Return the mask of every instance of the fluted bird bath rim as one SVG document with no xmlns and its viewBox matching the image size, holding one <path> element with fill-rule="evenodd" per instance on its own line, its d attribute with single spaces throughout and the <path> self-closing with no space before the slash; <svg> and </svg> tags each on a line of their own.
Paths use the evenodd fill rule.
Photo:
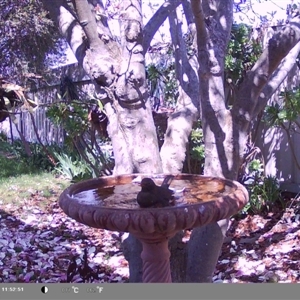
<svg viewBox="0 0 300 300">
<path fill-rule="evenodd" d="M 81 202 L 76 196 L 82 191 L 105 188 L 109 186 L 116 186 L 134 183 L 131 181 L 139 176 L 142 178 L 149 177 L 155 179 L 164 178 L 167 174 L 133 174 L 131 175 L 107 176 L 99 178 L 87 180 L 73 184 L 62 192 L 59 198 L 59 205 L 66 214 L 77 221 L 91 227 L 122 232 L 129 232 L 138 238 L 143 243 L 143 250 L 141 255 L 143 262 L 143 282 L 171 282 L 170 268 L 169 261 L 170 253 L 168 247 L 168 239 L 175 235 L 178 231 L 202 226 L 228 218 L 243 208 L 248 201 L 248 193 L 245 187 L 236 181 L 220 178 L 189 174 L 179 174 L 174 176 L 174 182 L 181 180 L 185 180 L 197 185 L 202 186 L 213 184 L 227 189 L 227 193 L 217 192 L 207 192 L 212 199 L 208 201 L 201 201 L 191 204 L 186 204 L 179 206 L 171 206 L 160 208 L 121 208 L 101 206 L 87 202 Z"/>
</svg>

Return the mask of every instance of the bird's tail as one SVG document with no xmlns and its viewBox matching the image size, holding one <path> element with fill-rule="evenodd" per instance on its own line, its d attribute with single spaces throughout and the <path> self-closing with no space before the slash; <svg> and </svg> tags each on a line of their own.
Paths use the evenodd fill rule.
<svg viewBox="0 0 300 300">
<path fill-rule="evenodd" d="M 165 187 L 168 188 L 173 180 L 174 178 L 174 176 L 172 175 L 167 175 L 164 179 L 161 185 L 161 187 Z"/>
</svg>

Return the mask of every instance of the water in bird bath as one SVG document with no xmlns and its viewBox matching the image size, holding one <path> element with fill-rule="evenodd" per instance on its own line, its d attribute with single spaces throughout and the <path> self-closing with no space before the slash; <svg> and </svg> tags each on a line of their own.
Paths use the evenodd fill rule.
<svg viewBox="0 0 300 300">
<path fill-rule="evenodd" d="M 131 183 L 125 183 L 102 187 L 90 186 L 87 188 L 80 189 L 77 193 L 75 190 L 72 194 L 72 198 L 75 198 L 78 203 L 89 204 L 101 207 L 120 209 L 141 209 L 137 202 L 137 195 L 141 188 L 139 184 L 130 182 Z M 179 179 L 174 179 L 169 188 L 174 190 L 174 196 L 170 206 L 176 206 L 174 207 L 183 206 L 189 204 L 195 204 L 210 201 L 226 195 L 232 193 L 234 187 L 235 186 L 223 181 L 209 178 L 206 180 L 194 181 Z M 162 183 L 162 179 L 158 178 L 153 178 L 156 184 L 159 185 Z"/>
</svg>

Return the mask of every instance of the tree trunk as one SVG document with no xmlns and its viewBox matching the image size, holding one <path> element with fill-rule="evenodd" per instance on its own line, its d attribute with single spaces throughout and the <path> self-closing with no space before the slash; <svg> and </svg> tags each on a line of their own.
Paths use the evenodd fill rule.
<svg viewBox="0 0 300 300">
<path fill-rule="evenodd" d="M 222 246 L 224 238 L 226 234 L 228 224 L 227 220 L 222 220 L 217 223 L 210 224 L 206 226 L 199 228 L 193 229 L 188 245 L 187 275 L 186 282 L 205 282 L 210 283 L 212 281 L 213 274 L 220 254 L 220 250 Z"/>
<path fill-rule="evenodd" d="M 225 101 L 223 77 L 224 71 L 224 60 L 233 18 L 232 9 L 233 1 L 220 1 L 212 2 L 207 0 L 200 2 L 196 0 L 191 0 L 192 9 L 194 14 L 197 31 L 197 36 L 200 86 L 202 122 L 205 147 L 205 158 L 204 175 L 210 176 L 223 177 L 230 179 L 235 179 L 238 171 L 238 160 L 236 156 L 237 150 L 232 143 L 233 139 L 233 126 L 231 112 L 226 108 Z M 212 282 L 212 277 L 221 249 L 227 228 L 228 220 L 222 220 L 217 223 L 212 224 L 199 228 L 193 230 L 189 243 L 188 248 L 187 280 L 193 282 Z M 221 17 L 224 19 L 220 22 Z"/>
<path fill-rule="evenodd" d="M 136 238 L 133 235 L 129 234 L 129 236 L 123 241 L 122 245 L 122 249 L 125 259 L 128 261 L 129 265 L 129 282 L 132 283 L 137 283 L 142 282 L 143 268 L 143 263 L 141 258 L 142 246 L 141 242 Z"/>
<path fill-rule="evenodd" d="M 108 26 L 103 6 L 98 0 L 96 5 L 89 1 L 75 0 L 73 5 L 63 0 L 55 1 L 43 1 L 51 14 L 57 21 L 59 27 L 79 61 L 88 75 L 94 80 L 97 96 L 102 102 L 109 120 L 108 131 L 112 141 L 115 164 L 114 174 L 127 174 L 139 172 L 152 173 L 162 172 L 161 160 L 159 154 L 157 138 L 150 105 L 148 97 L 146 84 L 142 34 L 143 27 L 142 23 L 141 0 L 123 1 L 119 20 L 121 36 L 122 36 L 120 44 L 115 41 Z"/>
<path fill-rule="evenodd" d="M 170 13 L 169 18 L 170 28 L 173 47 L 175 54 L 175 60 L 176 74 L 178 85 L 179 96 L 176 105 L 176 110 L 168 119 L 168 126 L 164 138 L 164 143 L 161 149 L 160 154 L 162 159 L 163 169 L 164 173 L 172 173 L 174 174 L 182 172 L 183 165 L 186 155 L 186 147 L 194 122 L 199 118 L 200 104 L 199 95 L 198 64 L 195 54 L 188 60 L 186 46 L 182 36 L 182 23 L 178 21 L 178 17 L 175 11 Z M 193 26 L 189 26 L 190 34 L 195 35 L 195 30 Z"/>
<path fill-rule="evenodd" d="M 169 249 L 171 253 L 170 260 L 170 264 L 172 281 L 173 283 L 177 283 L 186 282 L 186 278 L 187 272 L 186 268 L 188 256 L 187 247 L 187 243 L 184 243 L 182 240 L 184 233 L 183 231 L 178 232 L 174 237 L 170 239 L 169 244 Z"/>
<path fill-rule="evenodd" d="M 158 150 L 158 143 L 150 106 L 148 101 L 144 104 L 145 108 L 131 109 L 123 108 L 116 103 L 115 106 L 119 109 L 117 114 L 113 111 L 114 107 L 109 103 L 105 105 L 107 115 L 109 119 L 108 132 L 111 137 L 114 153 L 115 166 L 114 171 L 114 175 L 137 173 L 158 173 L 162 172 L 161 162 Z"/>
</svg>

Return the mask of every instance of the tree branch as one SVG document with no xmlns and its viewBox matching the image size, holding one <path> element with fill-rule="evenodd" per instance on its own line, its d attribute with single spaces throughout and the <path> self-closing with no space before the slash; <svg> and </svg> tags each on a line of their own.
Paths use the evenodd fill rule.
<svg viewBox="0 0 300 300">
<path fill-rule="evenodd" d="M 169 173 L 176 173 L 182 171 L 183 163 L 185 158 L 186 146 L 194 122 L 199 116 L 200 101 L 199 98 L 199 83 L 197 71 L 198 67 L 197 59 L 195 54 L 188 60 L 186 45 L 183 38 L 181 27 L 182 23 L 179 21 L 175 10 L 169 14 L 170 31 L 173 45 L 175 52 L 175 58 L 176 76 L 178 83 L 178 89 L 179 95 L 176 106 L 176 111 L 169 116 L 168 121 L 168 125 L 163 145 L 160 152 L 162 160 L 163 168 L 164 172 Z"/>
<path fill-rule="evenodd" d="M 172 42 L 173 46 L 175 50 L 175 61 L 176 73 L 177 79 L 184 90 L 189 96 L 192 99 L 196 97 L 191 96 L 192 92 L 196 89 L 199 93 L 198 85 L 199 85 L 198 75 L 195 69 L 193 69 L 188 59 L 186 46 L 183 37 L 181 26 L 182 25 L 177 16 L 176 11 L 172 11 L 169 16 L 170 30 Z M 194 104 L 199 110 L 199 100 L 197 96 L 196 98 L 198 99 L 194 99 L 195 103 Z"/>
<path fill-rule="evenodd" d="M 237 94 L 237 100 L 234 104 L 232 113 L 238 117 L 241 126 L 246 128 L 253 117 L 254 110 L 257 104 L 258 99 L 262 90 L 270 79 L 273 73 L 278 67 L 283 59 L 287 56 L 291 49 L 297 44 L 300 39 L 300 16 L 296 16 L 287 26 L 284 27 L 270 39 L 268 45 L 252 69 L 248 72 L 241 85 Z"/>
<path fill-rule="evenodd" d="M 224 92 L 224 84 L 223 79 L 225 56 L 227 48 L 233 16 L 232 15 L 232 1 L 230 0 L 215 1 L 203 0 L 191 0 L 191 6 L 194 16 L 195 23 L 197 31 L 198 58 L 199 64 L 199 74 L 202 110 L 203 114 L 207 114 L 204 109 L 210 109 L 211 113 L 220 112 L 226 113 L 225 97 Z M 215 89 L 214 93 L 211 92 Z"/>
<path fill-rule="evenodd" d="M 205 21 L 204 12 L 202 8 L 201 1 L 197 0 L 191 0 L 191 6 L 194 16 L 195 23 L 197 31 L 197 41 L 200 41 L 201 41 L 201 44 L 198 42 L 198 47 L 201 46 L 201 45 L 206 46 L 207 34 L 205 23 Z M 199 47 L 198 49 L 198 53 L 200 51 Z"/>
<path fill-rule="evenodd" d="M 104 40 L 104 41 L 108 39 L 108 37 L 112 39 L 113 37 L 110 29 L 108 25 L 108 19 L 102 0 L 88 0 L 93 9 L 92 12 L 96 21 L 98 32 L 100 39 Z"/>
<path fill-rule="evenodd" d="M 191 6 L 191 0 L 182 0 L 182 4 L 184 12 L 184 16 L 185 15 L 188 26 L 190 26 L 190 25 L 195 23 L 194 18 L 193 12 Z"/>
<path fill-rule="evenodd" d="M 181 85 L 184 84 L 183 79 L 182 81 L 182 76 L 184 72 L 183 67 L 187 60 L 186 48 L 182 37 L 182 33 L 176 11 L 171 11 L 168 17 L 170 28 L 171 38 L 174 50 L 175 58 L 175 63 L 176 73 L 177 79 Z"/>
<path fill-rule="evenodd" d="M 66 39 L 77 59 L 91 79 L 96 80 L 99 85 L 104 86 L 110 86 L 114 80 L 114 77 L 119 68 L 121 59 L 120 54 L 120 50 L 117 43 L 110 37 L 104 35 L 99 38 L 95 17 L 92 12 L 93 4 L 89 5 L 88 0 L 72 0 L 76 5 L 76 12 L 74 13 L 66 0 L 58 0 L 52 1 L 42 0 L 45 6 L 49 11 L 52 19 L 56 21 L 61 32 Z M 76 15 L 78 9 L 78 16 Z"/>
<path fill-rule="evenodd" d="M 143 50 L 144 54 L 146 53 L 149 47 L 153 37 L 159 28 L 166 19 L 172 10 L 173 11 L 181 2 L 181 0 L 168 0 L 164 3 L 160 7 L 144 27 L 143 32 Z"/>
<path fill-rule="evenodd" d="M 85 45 L 83 39 L 84 33 L 82 29 L 79 25 L 77 21 L 76 16 L 67 3 L 66 0 L 58 0 L 52 1 L 42 0 L 44 6 L 49 12 L 52 19 L 57 25 L 62 35 L 66 40 L 76 57 L 79 63 L 82 64 L 83 59 L 85 54 Z"/>
<path fill-rule="evenodd" d="M 300 43 L 299 41 L 296 45 L 282 61 L 276 70 L 272 75 L 269 80 L 267 84 L 262 90 L 258 99 L 253 115 L 253 117 L 255 117 L 263 110 L 266 105 L 268 101 L 284 80 L 295 65 L 295 62 L 298 55 L 300 51 Z"/>
<path fill-rule="evenodd" d="M 100 45 L 100 40 L 98 36 L 97 30 L 97 26 L 96 21 L 91 11 L 91 8 L 89 4 L 86 0 L 74 0 L 75 6 L 79 21 L 79 23 L 82 27 L 88 39 L 90 46 L 91 49 L 96 48 Z"/>
</svg>

